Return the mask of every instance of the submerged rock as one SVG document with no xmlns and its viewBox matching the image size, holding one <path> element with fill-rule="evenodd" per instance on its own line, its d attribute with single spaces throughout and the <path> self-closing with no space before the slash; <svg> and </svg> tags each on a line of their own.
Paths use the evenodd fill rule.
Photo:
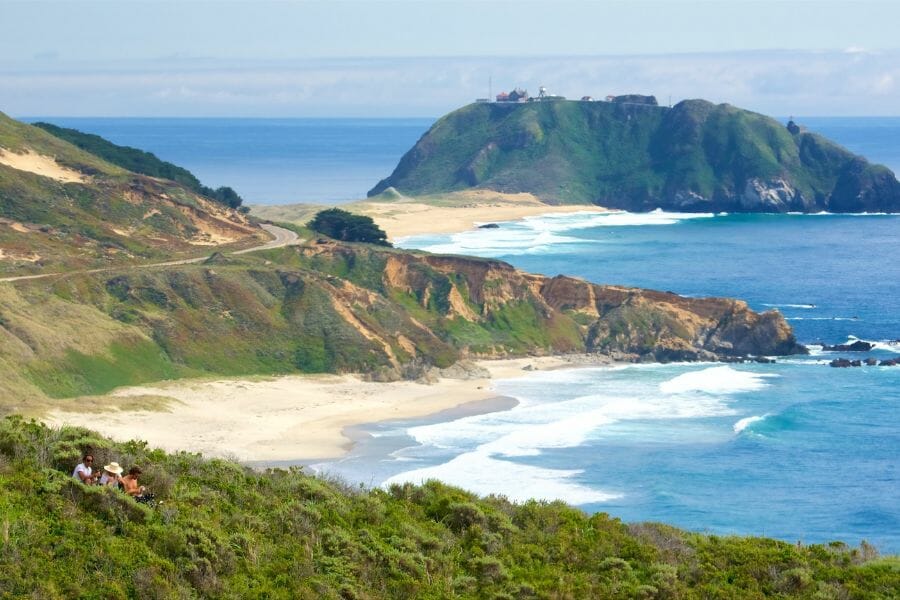
<svg viewBox="0 0 900 600">
<path fill-rule="evenodd" d="M 852 360 L 844 358 L 839 358 L 832 360 L 829 364 L 829 366 L 837 368 L 859 367 L 862 366 L 862 362 L 859 360 Z"/>
<path fill-rule="evenodd" d="M 821 348 L 825 351 L 840 351 L 863 352 L 868 352 L 874 348 L 874 344 L 864 341 L 858 340 L 850 344 L 843 344 L 831 345 L 823 344 Z"/>
</svg>

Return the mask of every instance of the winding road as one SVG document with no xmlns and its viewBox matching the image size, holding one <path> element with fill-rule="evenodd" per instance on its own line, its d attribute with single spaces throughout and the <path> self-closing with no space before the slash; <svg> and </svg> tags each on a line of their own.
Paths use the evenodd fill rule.
<svg viewBox="0 0 900 600">
<path fill-rule="evenodd" d="M 273 236 L 274 239 L 262 245 L 228 253 L 236 255 L 262 250 L 267 250 L 302 243 L 297 233 L 284 228 L 269 224 L 260 224 L 260 227 Z M 127 266 L 122 266 L 58 273 L 51 273 L 0 278 L 0 283 L 43 278 L 74 273 L 97 273 L 122 269 Z M 206 255 L 200 257 L 148 264 L 136 265 L 132 268 L 146 268 L 197 263 L 207 260 L 211 255 Z"/>
</svg>

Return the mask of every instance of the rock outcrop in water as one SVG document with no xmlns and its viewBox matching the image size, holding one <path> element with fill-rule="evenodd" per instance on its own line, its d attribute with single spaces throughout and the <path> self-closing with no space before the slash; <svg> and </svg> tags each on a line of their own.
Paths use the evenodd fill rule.
<svg viewBox="0 0 900 600">
<path fill-rule="evenodd" d="M 512 193 L 529 192 L 550 203 L 587 203 L 635 211 L 662 209 L 687 212 L 900 212 L 900 183 L 887 167 L 875 165 L 822 137 L 793 125 L 790 129 L 771 118 L 725 104 L 716 105 L 703 100 L 686 100 L 669 109 L 637 96 L 622 96 L 611 102 L 476 103 L 443 116 L 403 157 L 393 173 L 368 192 L 371 197 L 392 187 L 404 194 L 418 195 L 476 188 Z"/>
</svg>

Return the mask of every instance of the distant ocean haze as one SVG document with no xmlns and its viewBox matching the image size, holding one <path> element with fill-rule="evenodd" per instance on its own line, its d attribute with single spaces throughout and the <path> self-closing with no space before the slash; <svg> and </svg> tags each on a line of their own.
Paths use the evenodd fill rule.
<svg viewBox="0 0 900 600">
<path fill-rule="evenodd" d="M 250 204 L 341 203 L 364 198 L 367 191 L 393 171 L 400 159 L 431 126 L 435 119 L 336 119 L 122 118 L 29 117 L 23 120 L 31 122 L 41 120 L 99 135 L 115 143 L 153 152 L 160 158 L 189 169 L 208 187 L 231 186 Z M 886 165 L 896 173 L 900 172 L 900 117 L 793 117 L 798 123 L 839 143 L 874 162 Z"/>
</svg>

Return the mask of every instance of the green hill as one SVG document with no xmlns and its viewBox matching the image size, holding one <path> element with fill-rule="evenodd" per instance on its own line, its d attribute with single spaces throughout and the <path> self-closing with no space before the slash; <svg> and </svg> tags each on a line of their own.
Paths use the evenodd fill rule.
<svg viewBox="0 0 900 600">
<path fill-rule="evenodd" d="M 49 123 L 37 122 L 33 125 L 88 152 L 109 162 L 133 172 L 159 178 L 171 180 L 181 184 L 199 194 L 232 208 L 238 208 L 244 200 L 230 187 L 222 187 L 215 189 L 205 186 L 188 170 L 158 158 L 154 154 L 130 147 L 117 145 L 97 135 L 82 132 L 74 129 L 60 127 Z"/>
<path fill-rule="evenodd" d="M 128 171 L 36 127 L 16 121 L 0 114 L 0 276 L 25 275 L 81 268 L 95 268 L 140 261 L 197 255 L 204 252 L 206 246 L 229 243 L 250 244 L 265 237 L 246 216 L 177 182 Z"/>
<path fill-rule="evenodd" d="M 583 102 L 475 103 L 440 118 L 402 159 L 393 173 L 368 192 L 371 197 L 393 187 L 405 194 L 420 195 L 480 187 L 503 192 L 530 192 L 551 203 L 587 203 L 642 212 L 658 208 L 681 211 L 780 212 L 851 212 L 900 211 L 900 184 L 888 168 L 871 164 L 819 135 L 795 129 L 791 131 L 774 119 L 725 104 L 716 105 L 702 100 L 686 100 L 671 108 L 629 102 Z"/>
<path fill-rule="evenodd" d="M 167 454 L 136 441 L 116 443 L 80 428 L 52 429 L 12 417 L 0 422 L 0 598 L 331 598 L 335 599 L 516 598 L 700 599 L 705 598 L 893 598 L 900 587 L 900 566 L 895 559 L 879 559 L 869 544 L 854 550 L 839 542 L 807 546 L 761 538 L 724 537 L 691 533 L 656 523 L 625 524 L 602 513 L 589 515 L 560 503 L 528 502 L 516 505 L 497 497 L 482 498 L 436 482 L 370 490 L 310 477 L 298 469 L 254 472 L 235 463 L 185 453 Z M 69 475 L 85 450 L 94 453 L 96 466 L 112 461 L 143 468 L 142 482 L 156 493 L 157 507 L 139 504 L 114 489 L 84 486 Z"/>
<path fill-rule="evenodd" d="M 598 285 L 565 277 L 549 278 L 522 273 L 499 261 L 408 252 L 378 246 L 320 242 L 228 258 L 217 255 L 204 263 L 137 269 L 123 268 L 0 284 L 0 411 L 40 413 L 61 398 L 105 393 L 118 386 L 189 376 L 275 374 L 306 372 L 366 372 L 379 379 L 416 378 L 431 366 L 446 367 L 464 357 L 498 357 L 575 352 L 624 353 L 636 360 L 707 360 L 722 356 L 786 354 L 804 351 L 779 312 L 756 314 L 740 301 L 712 298 L 690 298 L 647 290 Z"/>
</svg>

